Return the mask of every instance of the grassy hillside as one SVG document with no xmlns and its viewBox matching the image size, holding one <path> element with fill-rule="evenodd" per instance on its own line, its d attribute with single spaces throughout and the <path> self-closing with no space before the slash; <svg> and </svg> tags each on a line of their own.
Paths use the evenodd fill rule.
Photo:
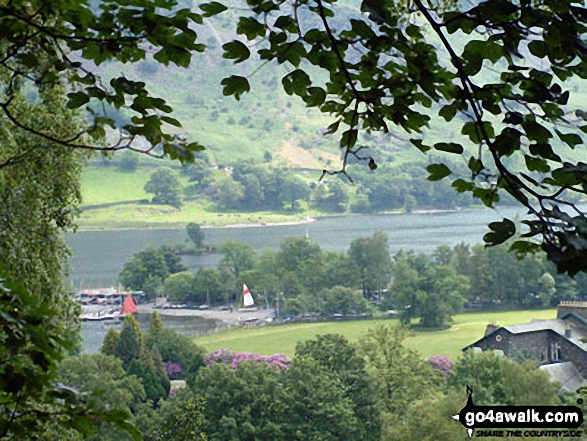
<svg viewBox="0 0 587 441">
<path fill-rule="evenodd" d="M 225 330 L 215 334 L 197 338 L 196 342 L 210 351 L 224 348 L 239 352 L 249 352 L 263 354 L 283 353 L 289 356 L 294 355 L 296 342 L 315 338 L 318 334 L 336 333 L 344 335 L 350 342 L 355 342 L 371 328 L 379 324 L 397 324 L 397 320 L 371 320 L 296 324 L 247 328 L 236 328 Z M 458 314 L 454 318 L 454 325 L 447 331 L 415 332 L 407 339 L 406 345 L 418 351 L 424 357 L 435 355 L 444 355 L 454 360 L 460 356 L 462 348 L 483 337 L 486 325 L 491 321 L 504 325 L 528 322 L 535 319 L 545 320 L 555 318 L 556 310 L 547 310 L 512 311 L 502 312 L 478 312 Z"/>
</svg>

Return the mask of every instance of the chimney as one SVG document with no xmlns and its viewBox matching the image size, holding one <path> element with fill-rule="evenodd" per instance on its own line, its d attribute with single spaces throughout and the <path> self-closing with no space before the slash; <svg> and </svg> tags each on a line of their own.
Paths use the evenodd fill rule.
<svg viewBox="0 0 587 441">
<path fill-rule="evenodd" d="M 501 327 L 497 323 L 493 322 L 490 322 L 487 326 L 485 332 L 484 336 L 485 336 L 489 335 Z"/>
<path fill-rule="evenodd" d="M 568 340 L 569 339 L 572 337 L 572 332 L 570 328 L 566 328 L 568 329 L 565 329 L 565 336 Z"/>
</svg>

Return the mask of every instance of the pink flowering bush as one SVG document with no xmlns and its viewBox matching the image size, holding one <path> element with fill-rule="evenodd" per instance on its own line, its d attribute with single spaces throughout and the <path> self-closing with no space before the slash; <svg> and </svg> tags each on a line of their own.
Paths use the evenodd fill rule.
<svg viewBox="0 0 587 441">
<path fill-rule="evenodd" d="M 177 362 L 165 362 L 164 364 L 164 368 L 166 373 L 170 380 L 183 379 L 183 371 L 181 363 Z"/>
<path fill-rule="evenodd" d="M 235 353 L 227 349 L 223 349 L 212 352 L 204 357 L 204 362 L 206 365 L 210 365 L 214 363 L 223 363 L 229 365 L 235 370 L 241 362 L 261 362 L 273 367 L 278 371 L 287 370 L 292 359 L 282 354 L 276 354 L 268 356 L 249 353 Z"/>
<path fill-rule="evenodd" d="M 453 362 L 448 358 L 441 355 L 433 356 L 428 359 L 434 369 L 440 371 L 446 375 L 450 374 L 453 366 Z"/>
</svg>

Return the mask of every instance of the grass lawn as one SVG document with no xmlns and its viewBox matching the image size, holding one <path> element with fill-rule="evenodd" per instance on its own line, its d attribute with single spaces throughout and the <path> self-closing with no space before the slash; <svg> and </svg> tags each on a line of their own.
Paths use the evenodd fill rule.
<svg viewBox="0 0 587 441">
<path fill-rule="evenodd" d="M 368 329 L 380 324 L 397 324 L 397 320 L 381 319 L 351 321 L 295 324 L 246 328 L 235 328 L 222 331 L 218 333 L 196 338 L 196 342 L 210 351 L 226 348 L 234 351 L 266 354 L 282 353 L 290 356 L 294 355 L 296 342 L 312 339 L 319 334 L 338 333 L 343 335 L 351 342 L 357 341 Z M 451 329 L 443 331 L 415 332 L 407 339 L 406 344 L 421 353 L 423 357 L 442 355 L 455 359 L 460 356 L 462 348 L 482 337 L 487 324 L 492 321 L 503 325 L 525 323 L 535 319 L 545 320 L 555 318 L 557 312 L 553 309 L 543 310 L 479 312 L 464 313 L 454 316 L 455 322 Z"/>
</svg>

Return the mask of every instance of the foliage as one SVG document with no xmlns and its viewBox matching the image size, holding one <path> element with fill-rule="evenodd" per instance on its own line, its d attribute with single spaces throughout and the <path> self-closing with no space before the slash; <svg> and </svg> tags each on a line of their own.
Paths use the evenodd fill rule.
<svg viewBox="0 0 587 441">
<path fill-rule="evenodd" d="M 176 173 L 169 168 L 163 167 L 162 168 L 158 168 L 151 174 L 149 179 L 146 183 L 144 188 L 146 192 L 154 194 L 151 202 L 154 204 L 165 204 L 170 205 L 176 208 L 180 208 L 182 204 L 181 199 L 181 189 L 179 180 Z"/>
<path fill-rule="evenodd" d="M 256 439 L 289 440 L 293 439 L 308 440 L 360 439 L 357 435 L 358 422 L 351 409 L 350 400 L 344 396 L 341 388 L 320 365 L 310 359 L 295 360 L 290 369 L 279 372 L 263 363 L 242 362 L 236 370 L 222 363 L 215 363 L 202 369 L 196 383 L 196 387 L 207 402 L 204 411 L 205 431 L 211 440 L 233 439 L 237 440 Z"/>
<path fill-rule="evenodd" d="M 298 343 L 296 347 L 296 358 L 307 357 L 316 361 L 329 372 L 336 381 L 340 382 L 345 397 L 351 399 L 353 411 L 357 418 L 357 439 L 379 439 L 380 433 L 380 411 L 374 398 L 373 387 L 368 380 L 364 360 L 358 356 L 356 350 L 343 336 L 334 334 L 319 335 L 316 339 Z"/>
<path fill-rule="evenodd" d="M 391 260 L 389 251 L 388 238 L 384 232 L 376 231 L 371 238 L 361 238 L 352 240 L 348 254 L 358 268 L 364 295 L 368 296 L 376 292 L 380 295 L 382 290 L 388 285 L 391 275 L 390 271 L 391 267 Z"/>
<path fill-rule="evenodd" d="M 412 135 L 410 140 L 417 149 L 461 156 L 467 161 L 469 176 L 455 174 L 444 160 L 428 165 L 429 180 L 438 181 L 450 175 L 456 191 L 470 193 L 489 207 L 498 202 L 501 193 L 510 195 L 530 212 L 532 219 L 523 222 L 529 229 L 528 237 L 539 237 L 541 244 L 524 239 L 518 240 L 512 248 L 521 254 L 542 248 L 560 271 L 572 274 L 587 268 L 585 238 L 583 213 L 573 205 L 571 193 L 585 194 L 583 163 L 565 161 L 565 151 L 583 143 L 584 112 L 574 104 L 569 88 L 572 80 L 585 77 L 587 63 L 583 46 L 574 44 L 586 27 L 584 9 L 568 0 L 552 3 L 487 1 L 479 3 L 443 2 L 427 4 L 417 0 L 410 7 L 393 7 L 391 2 L 376 3 L 366 0 L 344 20 L 351 26 L 338 26 L 340 11 L 334 3 L 320 1 L 286 4 L 270 1 L 261 3 L 247 0 L 251 15 L 243 16 L 236 28 L 239 38 L 223 45 L 224 57 L 239 63 L 251 57 L 251 52 L 241 39 L 251 40 L 260 60 L 292 65 L 292 69 L 281 80 L 286 93 L 300 97 L 308 107 L 315 107 L 337 118 L 327 131 L 332 134 L 344 125 L 339 144 L 345 150 L 345 161 L 339 173 L 349 176 L 346 167 L 348 157 L 365 160 L 371 169 L 378 167 L 372 158 L 363 156 L 358 142 L 359 127 L 368 133 L 390 131 L 392 124 L 411 134 L 436 129 L 432 114 L 460 126 L 463 139 L 426 145 L 424 135 Z M 502 243 L 514 235 L 516 229 L 511 219 L 491 224 L 485 239 L 490 246 Z M 239 97 L 250 90 L 249 80 L 237 74 L 222 80 L 225 95 Z M 272 20 L 260 22 L 255 15 L 267 10 L 278 11 Z M 571 204 L 572 212 L 565 212 L 558 206 Z M 501 75 L 481 75 L 496 68 Z M 574 111 L 575 119 L 564 116 Z M 309 70 L 306 61 L 316 67 Z"/>
<path fill-rule="evenodd" d="M 116 356 L 116 350 L 118 346 L 120 339 L 120 334 L 114 327 L 108 328 L 108 330 L 104 338 L 103 343 L 100 349 L 100 353 L 111 356 Z"/>
<path fill-rule="evenodd" d="M 154 428 L 153 441 L 186 441 L 199 440 L 204 441 L 207 439 L 206 435 L 203 431 L 203 410 L 205 406 L 202 399 L 197 396 L 190 390 L 182 390 L 174 397 L 161 401 L 159 410 L 160 418 L 160 423 Z"/>
<path fill-rule="evenodd" d="M 189 271 L 182 271 L 168 276 L 165 280 L 164 289 L 165 296 L 171 301 L 180 302 L 186 302 L 191 297 L 195 280 L 195 276 Z"/>
<path fill-rule="evenodd" d="M 394 281 L 391 289 L 393 302 L 400 308 L 403 322 L 408 323 L 414 318 L 419 317 L 422 326 L 431 328 L 443 326 L 450 321 L 452 314 L 458 311 L 465 302 L 465 296 L 469 287 L 468 279 L 464 276 L 458 275 L 456 269 L 450 266 L 432 264 L 428 257 L 421 255 L 416 255 L 412 252 L 404 253 L 400 252 L 395 256 L 394 275 Z"/>
<path fill-rule="evenodd" d="M 1 369 L 0 393 L 2 404 L 0 408 L 0 438 L 21 439 L 45 432 L 51 432 L 55 426 L 58 431 L 67 431 L 73 438 L 78 434 L 89 436 L 96 432 L 98 423 L 113 423 L 118 429 L 125 430 L 136 439 L 138 433 L 129 423 L 129 414 L 115 409 L 101 409 L 86 401 L 79 391 L 57 381 L 57 368 L 65 353 L 71 350 L 73 345 L 68 335 L 61 336 L 46 332 L 40 332 L 47 317 L 59 318 L 59 312 L 27 291 L 23 284 L 0 278 L 0 336 L 4 344 L 0 348 Z"/>
<path fill-rule="evenodd" d="M 180 262 L 179 256 L 170 248 L 163 246 L 157 249 L 150 245 L 148 248 L 133 255 L 125 264 L 119 275 L 119 280 L 125 287 L 129 287 L 135 290 L 140 290 L 145 291 L 147 295 L 151 297 L 155 296 L 165 280 L 169 275 L 187 270 Z"/>
<path fill-rule="evenodd" d="M 197 248 L 202 248 L 205 235 L 201 228 L 199 224 L 191 222 L 186 227 L 186 231 L 189 238 L 196 247 Z"/>
<path fill-rule="evenodd" d="M 231 366 L 233 369 L 237 369 L 242 362 L 254 362 L 263 363 L 274 368 L 279 372 L 288 368 L 291 361 L 290 358 L 281 354 L 276 354 L 267 356 L 249 353 L 233 353 L 231 350 L 221 349 L 208 354 L 204 358 L 204 364 L 209 365 L 216 363 L 223 363 Z"/>
<path fill-rule="evenodd" d="M 118 167 L 121 171 L 130 172 L 134 172 L 138 168 L 140 161 L 139 156 L 128 151 L 124 151 L 120 156 L 118 163 Z"/>
<path fill-rule="evenodd" d="M 59 365 L 59 381 L 86 394 L 86 401 L 96 409 L 104 410 L 113 409 L 124 411 L 129 419 L 131 418 L 131 411 L 135 411 L 140 403 L 146 399 L 145 391 L 139 379 L 133 376 L 127 376 L 122 367 L 121 360 L 111 356 L 99 354 L 93 354 L 67 358 Z M 123 436 L 110 424 L 100 423 L 98 433 L 91 438 L 92 440 L 119 439 Z"/>
<path fill-rule="evenodd" d="M 150 319 L 148 332 L 146 336 L 146 340 L 152 339 L 156 339 L 163 332 L 164 326 L 161 317 L 157 311 L 154 311 L 151 315 Z"/>
<path fill-rule="evenodd" d="M 164 327 L 156 333 L 147 333 L 145 340 L 146 347 L 152 349 L 155 345 L 160 353 L 166 372 L 172 379 L 185 379 L 191 387 L 199 368 L 203 366 L 204 350 L 195 343 L 192 338 L 182 335 L 167 327 Z M 170 375 L 169 369 L 173 370 Z M 171 366 L 178 366 L 172 369 Z"/>
<path fill-rule="evenodd" d="M 441 372 L 446 375 L 450 374 L 452 370 L 454 363 L 448 358 L 441 355 L 436 356 L 428 357 L 428 361 L 429 361 L 433 369 Z"/>
<path fill-rule="evenodd" d="M 0 14 L 0 28 L 5 29 L 0 41 L 5 55 L 0 64 L 0 76 L 11 76 L 4 80 L 2 109 L 4 120 L 35 135 L 40 142 L 51 140 L 74 149 L 89 149 L 99 151 L 114 151 L 128 148 L 158 157 L 166 156 L 188 162 L 193 160 L 193 153 L 203 148 L 197 143 L 189 142 L 169 132 L 169 126 L 182 127 L 178 120 L 167 116 L 173 109 L 163 100 L 150 95 L 144 82 L 131 80 L 123 74 L 108 80 L 91 71 L 89 66 L 98 66 L 114 60 L 124 63 L 134 63 L 147 58 L 164 65 L 189 66 L 193 52 L 201 52 L 205 46 L 196 42 L 197 35 L 192 26 L 203 21 L 202 15 L 177 7 L 175 2 L 136 0 L 132 4 L 110 1 L 98 5 L 84 1 L 71 3 L 38 1 L 2 4 Z M 72 131 L 55 131 L 37 122 L 28 120 L 19 110 L 16 98 L 21 87 L 31 91 L 34 95 L 54 86 L 63 77 L 71 84 L 67 102 L 60 105 L 57 109 L 76 109 L 91 103 L 86 109 L 91 114 L 84 126 Z M 119 140 L 110 145 L 101 143 L 106 128 L 119 128 L 106 109 L 130 109 L 132 117 L 124 120 Z M 142 149 L 132 142 L 139 137 L 147 141 L 149 149 Z M 82 133 L 88 133 L 93 140 L 81 138 Z M 46 106 L 51 111 L 56 107 Z M 152 151 L 157 147 L 161 149 L 157 152 Z M 150 46 L 149 55 L 146 46 Z"/>
<path fill-rule="evenodd" d="M 115 350 L 115 354 L 122 362 L 125 370 L 131 362 L 139 359 L 143 348 L 143 337 L 138 323 L 135 317 L 129 314 L 124 319 L 118 342 Z"/>
<path fill-rule="evenodd" d="M 430 364 L 421 359 L 418 353 L 402 345 L 406 335 L 405 331 L 398 326 L 386 326 L 380 325 L 368 331 L 365 336 L 359 339 L 358 352 L 366 362 L 366 370 L 370 377 L 374 388 L 376 398 L 380 404 L 382 411 L 397 416 L 402 414 L 410 403 L 426 397 L 439 383 L 439 376 L 435 375 Z"/>
<path fill-rule="evenodd" d="M 463 390 L 468 385 L 472 387 L 474 392 L 475 403 L 481 405 L 547 405 L 558 404 L 560 401 L 557 395 L 558 387 L 549 381 L 547 372 L 538 370 L 534 364 L 529 362 L 519 363 L 506 357 L 498 355 L 492 352 L 474 353 L 468 350 L 455 364 L 451 373 L 448 377 L 448 384 L 452 387 Z"/>
<path fill-rule="evenodd" d="M 218 266 L 225 267 L 237 278 L 242 271 L 253 269 L 254 261 L 256 256 L 255 251 L 249 244 L 242 242 L 238 242 L 230 240 L 227 240 L 220 246 L 218 250 L 223 256 Z"/>
<path fill-rule="evenodd" d="M 219 302 L 223 301 L 224 287 L 221 272 L 215 268 L 205 268 L 207 267 L 199 269 L 195 277 L 195 280 L 193 286 L 193 298 L 190 300 L 201 303 L 206 302 L 208 305 L 208 298 L 212 302 Z"/>
</svg>

